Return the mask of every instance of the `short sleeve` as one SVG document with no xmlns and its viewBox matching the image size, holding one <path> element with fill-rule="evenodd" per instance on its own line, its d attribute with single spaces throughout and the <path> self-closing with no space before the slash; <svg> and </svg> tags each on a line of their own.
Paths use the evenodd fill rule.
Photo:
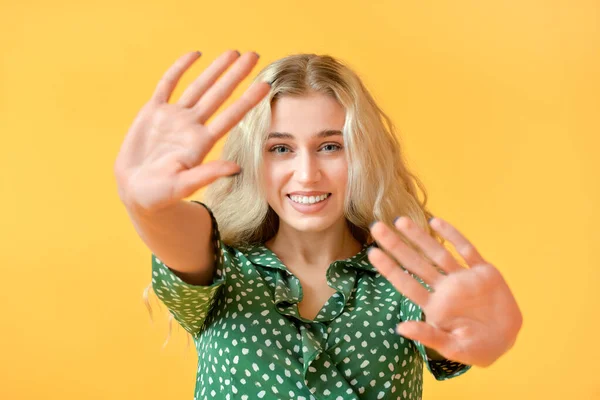
<svg viewBox="0 0 600 400">
<path fill-rule="evenodd" d="M 470 369 L 472 365 L 468 365 L 446 359 L 444 360 L 436 360 L 430 359 L 427 355 L 426 350 L 424 345 L 417 341 L 413 341 L 422 357 L 428 369 L 438 381 L 446 380 L 461 375 Z M 416 304 L 406 297 L 402 301 L 400 308 L 401 320 L 406 321 L 424 321 L 424 314 L 421 308 Z M 429 286 L 423 282 L 420 278 L 411 273 L 411 275 L 425 287 L 429 290 Z"/>
<path fill-rule="evenodd" d="M 209 286 L 187 284 L 165 264 L 152 253 L 152 287 L 158 298 L 162 301 L 179 324 L 188 332 L 194 336 L 201 332 L 205 321 L 218 297 L 225 282 L 225 275 L 226 265 L 229 259 L 225 253 L 221 242 L 217 223 L 211 210 L 204 204 L 197 201 L 192 201 L 205 207 L 209 212 L 212 222 L 212 234 L 213 252 L 215 256 L 215 271 L 212 282 Z"/>
</svg>

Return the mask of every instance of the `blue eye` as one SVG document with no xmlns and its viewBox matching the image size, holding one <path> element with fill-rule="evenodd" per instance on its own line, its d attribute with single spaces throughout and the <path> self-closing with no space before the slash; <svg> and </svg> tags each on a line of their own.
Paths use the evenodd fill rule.
<svg viewBox="0 0 600 400">
<path fill-rule="evenodd" d="M 326 145 L 322 147 L 324 148 L 330 146 L 332 146 L 336 148 L 338 149 L 334 151 L 338 151 L 341 150 L 342 147 L 336 144 L 331 144 L 331 143 L 330 144 L 326 144 Z"/>
<path fill-rule="evenodd" d="M 269 152 L 275 152 L 273 153 L 284 154 L 281 152 L 275 151 L 280 148 L 284 149 L 288 149 L 286 147 L 279 145 L 277 146 L 275 146 L 270 149 Z"/>
</svg>

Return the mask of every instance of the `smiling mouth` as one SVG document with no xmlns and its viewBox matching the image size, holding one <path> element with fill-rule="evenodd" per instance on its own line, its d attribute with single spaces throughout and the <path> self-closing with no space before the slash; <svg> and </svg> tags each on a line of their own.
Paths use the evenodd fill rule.
<svg viewBox="0 0 600 400">
<path fill-rule="evenodd" d="M 332 194 L 333 193 L 325 193 L 327 196 L 322 200 L 316 201 L 312 203 L 308 202 L 306 203 L 302 202 L 298 202 L 292 199 L 292 195 L 288 194 L 286 196 L 292 201 L 297 204 L 306 205 L 311 205 L 320 203 L 330 198 Z M 306 197 L 310 199 L 310 197 L 314 197 L 313 198 L 322 196 L 323 195 L 315 196 L 305 196 L 295 195 L 293 196 Z"/>
</svg>

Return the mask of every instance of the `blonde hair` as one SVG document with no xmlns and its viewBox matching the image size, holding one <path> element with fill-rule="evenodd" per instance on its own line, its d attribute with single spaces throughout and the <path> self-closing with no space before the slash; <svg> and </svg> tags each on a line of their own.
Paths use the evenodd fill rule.
<svg viewBox="0 0 600 400">
<path fill-rule="evenodd" d="M 203 202 L 210 207 L 219 225 L 221 240 L 231 247 L 264 243 L 276 234 L 279 224 L 279 218 L 266 199 L 265 187 L 261 184 L 263 151 L 271 121 L 271 107 L 277 99 L 286 96 L 301 96 L 317 93 L 333 96 L 346 110 L 343 137 L 348 166 L 348 180 L 344 206 L 344 214 L 351 233 L 361 244 L 373 242 L 368 226 L 375 220 L 382 221 L 393 229 L 393 220 L 398 216 L 407 216 L 443 244 L 443 239 L 429 226 L 428 221 L 433 215 L 426 208 L 427 194 L 423 184 L 409 169 L 403 155 L 401 143 L 391 119 L 381 110 L 357 74 L 342 62 L 329 55 L 296 54 L 274 61 L 263 69 L 255 78 L 255 82 L 266 81 L 272 84 L 271 92 L 255 107 L 247 113 L 243 119 L 227 136 L 222 152 L 222 158 L 237 163 L 242 169 L 242 174 L 226 179 L 218 179 L 206 188 Z M 148 307 L 147 287 L 144 298 Z M 409 245 L 422 254 L 420 250 L 405 240 Z M 418 188 L 423 196 L 422 200 L 418 196 Z"/>
</svg>

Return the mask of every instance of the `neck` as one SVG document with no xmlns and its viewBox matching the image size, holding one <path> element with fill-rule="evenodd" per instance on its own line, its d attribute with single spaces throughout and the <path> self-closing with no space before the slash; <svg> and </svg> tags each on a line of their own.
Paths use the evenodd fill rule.
<svg viewBox="0 0 600 400">
<path fill-rule="evenodd" d="M 324 270 L 334 261 L 348 258 L 356 254 L 361 250 L 362 246 L 352 235 L 344 218 L 340 222 L 321 232 L 303 232 L 281 223 L 278 232 L 273 238 L 266 242 L 265 246 L 275 253 L 286 266 L 297 265 L 306 270 Z"/>
</svg>

